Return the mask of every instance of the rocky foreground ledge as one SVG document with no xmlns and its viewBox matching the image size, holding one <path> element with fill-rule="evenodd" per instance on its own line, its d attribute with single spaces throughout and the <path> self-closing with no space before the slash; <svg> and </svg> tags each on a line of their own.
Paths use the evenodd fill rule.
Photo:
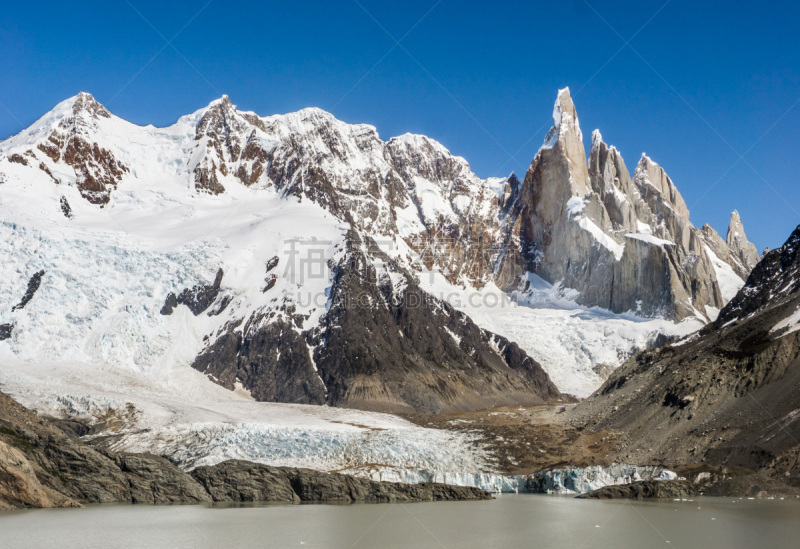
<svg viewBox="0 0 800 549">
<path fill-rule="evenodd" d="M 192 477 L 199 482 L 215 502 L 244 502 L 257 501 L 291 503 L 313 502 L 328 503 L 380 503 L 434 501 L 476 500 L 494 499 L 490 493 L 478 488 L 435 483 L 413 484 L 375 481 L 342 474 L 320 472 L 314 470 L 267 466 L 245 461 L 231 460 L 209 467 L 200 467 L 191 472 Z"/>
<path fill-rule="evenodd" d="M 25 508 L 76 507 L 89 503 L 138 503 L 151 504 L 229 502 L 322 503 L 378 503 L 493 499 L 489 492 L 476 488 L 430 483 L 416 485 L 368 480 L 347 475 L 284 467 L 273 467 L 237 460 L 227 461 L 211 467 L 201 467 L 187 473 L 168 460 L 159 456 L 99 450 L 88 446 L 0 392 L 0 510 Z"/>
</svg>

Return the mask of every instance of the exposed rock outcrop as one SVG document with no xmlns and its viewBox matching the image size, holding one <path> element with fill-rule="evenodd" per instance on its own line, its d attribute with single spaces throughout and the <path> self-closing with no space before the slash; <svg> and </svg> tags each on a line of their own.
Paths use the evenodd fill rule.
<svg viewBox="0 0 800 549">
<path fill-rule="evenodd" d="M 685 498 L 698 495 L 698 490 L 690 482 L 681 480 L 665 481 L 655 480 L 651 481 L 640 481 L 623 485 L 607 486 L 575 497 L 582 499 L 634 499 L 638 500 L 651 499 L 664 499 Z"/>
<path fill-rule="evenodd" d="M 0 510 L 30 506 L 44 508 L 54 507 L 77 506 L 73 501 L 42 486 L 37 477 L 33 467 L 22 452 L 0 440 Z"/>
<path fill-rule="evenodd" d="M 220 268 L 217 272 L 215 279 L 212 284 L 203 284 L 184 289 L 180 294 L 169 293 L 160 312 L 163 315 L 170 315 L 178 305 L 186 305 L 196 317 L 208 309 L 216 300 L 220 291 L 220 287 L 224 271 Z"/>
<path fill-rule="evenodd" d="M 66 197 L 62 196 L 60 200 L 60 204 L 61 210 L 63 214 L 66 218 L 71 219 L 73 216 L 72 210 Z"/>
<path fill-rule="evenodd" d="M 744 280 L 749 273 L 749 269 L 743 269 L 743 266 L 731 253 L 726 242 L 712 226 L 706 223 L 701 229 L 701 233 L 705 243 L 714 254 L 721 260 L 731 265 L 740 277 Z"/>
<path fill-rule="evenodd" d="M 44 143 L 39 144 L 37 149 L 43 153 L 54 163 L 63 162 L 74 170 L 76 180 L 75 184 L 84 198 L 90 202 L 102 206 L 109 202 L 111 193 L 117 186 L 124 175 L 131 170 L 117 159 L 112 152 L 96 142 L 94 134 L 98 118 L 111 118 L 110 113 L 89 94 L 82 92 L 73 99 L 71 115 L 63 117 Z M 39 166 L 49 174 L 49 168 L 43 163 Z"/>
<path fill-rule="evenodd" d="M 728 241 L 724 240 L 710 225 L 705 224 L 701 230 L 704 241 L 710 250 L 722 261 L 728 264 L 741 280 L 746 280 L 749 274 L 758 261 L 759 256 L 754 245 L 747 240 L 738 212 L 734 211 L 731 215 L 731 221 L 728 231 Z"/>
<path fill-rule="evenodd" d="M 303 502 L 326 503 L 383 503 L 433 501 L 478 500 L 492 499 L 491 495 L 479 488 L 454 486 L 436 483 L 410 484 L 374 481 L 347 475 L 283 467 L 274 467 L 235 460 L 231 460 L 212 467 L 199 467 L 192 472 L 192 476 L 200 482 L 216 502 L 275 502 L 296 504 Z"/>
<path fill-rule="evenodd" d="M 41 270 L 32 275 L 27 286 L 26 291 L 19 303 L 12 307 L 12 312 L 24 308 L 29 303 L 40 286 L 42 278 L 45 274 L 45 270 Z"/>
<path fill-rule="evenodd" d="M 60 501 L 71 505 L 70 500 L 87 503 L 131 502 L 131 491 L 129 481 L 111 459 L 79 442 L 71 440 L 59 430 L 33 412 L 20 405 L 5 394 L 0 393 L 0 441 L 22 453 L 30 467 L 24 470 L 24 475 L 31 486 L 41 485 L 51 494 L 49 498 L 55 505 Z M 6 501 L 16 506 L 39 506 L 40 500 L 30 498 L 14 502 Z"/>
<path fill-rule="evenodd" d="M 209 494 L 188 474 L 167 460 L 159 456 L 147 454 L 134 454 L 122 452 L 103 452 L 116 465 L 127 480 L 130 488 L 129 498 L 131 503 L 159 504 L 170 503 L 199 503 L 211 501 Z"/>
<path fill-rule="evenodd" d="M 194 360 L 192 367 L 208 375 L 210 379 L 232 390 L 240 383 L 257 400 L 271 402 L 291 402 L 303 404 L 324 404 L 326 400 L 326 389 L 315 368 L 304 333 L 299 331 L 291 314 L 284 314 L 279 318 L 271 321 L 260 313 L 256 313 L 245 322 L 233 323 L 202 352 Z"/>
<path fill-rule="evenodd" d="M 731 214 L 726 241 L 731 253 L 742 265 L 743 278 L 746 278 L 746 274 L 758 263 L 759 259 L 758 251 L 755 245 L 748 241 L 744 229 L 740 216 L 738 211 L 734 210 Z"/>
</svg>

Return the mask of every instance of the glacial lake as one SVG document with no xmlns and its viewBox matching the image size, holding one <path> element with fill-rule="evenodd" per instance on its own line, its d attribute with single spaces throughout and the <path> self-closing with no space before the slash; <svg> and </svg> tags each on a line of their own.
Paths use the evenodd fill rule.
<svg viewBox="0 0 800 549">
<path fill-rule="evenodd" d="M 800 500 L 753 500 L 733 498 L 700 498 L 689 501 L 646 502 L 578 500 L 570 497 L 537 495 L 502 495 L 495 501 L 334 506 L 326 505 L 222 507 L 206 506 L 94 506 L 84 509 L 30 510 L 0 513 L 0 548 L 82 548 L 93 547 L 152 548 L 250 547 L 285 548 L 500 548 L 529 547 L 545 548 L 698 547 L 703 549 L 756 547 L 761 548 L 797 547 L 800 539 Z"/>
</svg>

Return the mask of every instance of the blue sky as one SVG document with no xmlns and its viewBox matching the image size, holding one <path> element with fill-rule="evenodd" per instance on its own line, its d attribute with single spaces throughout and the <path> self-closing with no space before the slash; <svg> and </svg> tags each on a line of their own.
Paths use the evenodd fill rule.
<svg viewBox="0 0 800 549">
<path fill-rule="evenodd" d="M 346 121 L 374 124 L 384 139 L 406 132 L 425 133 L 467 159 L 479 176 L 523 174 L 547 132 L 557 88 L 570 86 L 587 143 L 594 127 L 622 152 L 631 171 L 643 150 L 664 167 L 683 193 L 696 226 L 708 221 L 724 235 L 731 209 L 740 210 L 748 235 L 759 247 L 780 245 L 800 221 L 800 103 L 800 5 L 787 2 L 698 3 L 687 0 L 627 2 L 609 0 L 487 3 L 464 0 L 390 2 L 363 0 L 276 2 L 225 2 L 218 0 L 179 3 L 124 0 L 120 1 L 8 3 L 0 15 L 0 139 L 18 132 L 60 101 L 80 91 L 89 91 L 114 113 L 135 123 L 167 125 L 225 93 L 241 108 L 267 115 L 318 105 Z"/>
</svg>

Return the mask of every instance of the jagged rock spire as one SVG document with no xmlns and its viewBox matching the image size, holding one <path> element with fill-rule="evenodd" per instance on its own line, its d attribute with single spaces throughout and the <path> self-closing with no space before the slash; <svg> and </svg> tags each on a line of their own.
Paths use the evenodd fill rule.
<svg viewBox="0 0 800 549">
<path fill-rule="evenodd" d="M 559 90 L 553 111 L 554 124 L 527 173 L 520 196 L 519 238 L 527 268 L 549 281 L 578 291 L 581 303 L 610 309 L 616 312 L 634 311 L 644 315 L 677 318 L 695 315 L 707 306 L 717 309 L 724 305 L 711 260 L 705 253 L 700 233 L 690 222 L 688 208 L 673 182 L 659 165 L 643 154 L 632 178 L 619 152 L 604 143 L 599 131 L 593 132 L 588 167 L 577 113 L 568 90 Z"/>
<path fill-rule="evenodd" d="M 589 190 L 585 150 L 583 144 L 583 138 L 576 109 L 573 103 L 568 87 L 559 90 L 556 101 L 554 105 L 553 116 L 554 125 L 545 139 L 545 146 L 557 149 L 570 163 L 570 179 L 572 195 L 581 196 Z"/>
<path fill-rule="evenodd" d="M 643 152 L 635 171 L 634 180 L 637 184 L 641 193 L 646 199 L 652 196 L 654 192 L 659 193 L 676 211 L 683 218 L 689 221 L 690 213 L 685 202 L 677 188 L 664 170 Z"/>
<path fill-rule="evenodd" d="M 752 269 L 759 260 L 759 255 L 756 246 L 748 240 L 738 211 L 734 210 L 731 214 L 726 240 L 730 251 L 740 259 L 748 269 Z"/>
</svg>

